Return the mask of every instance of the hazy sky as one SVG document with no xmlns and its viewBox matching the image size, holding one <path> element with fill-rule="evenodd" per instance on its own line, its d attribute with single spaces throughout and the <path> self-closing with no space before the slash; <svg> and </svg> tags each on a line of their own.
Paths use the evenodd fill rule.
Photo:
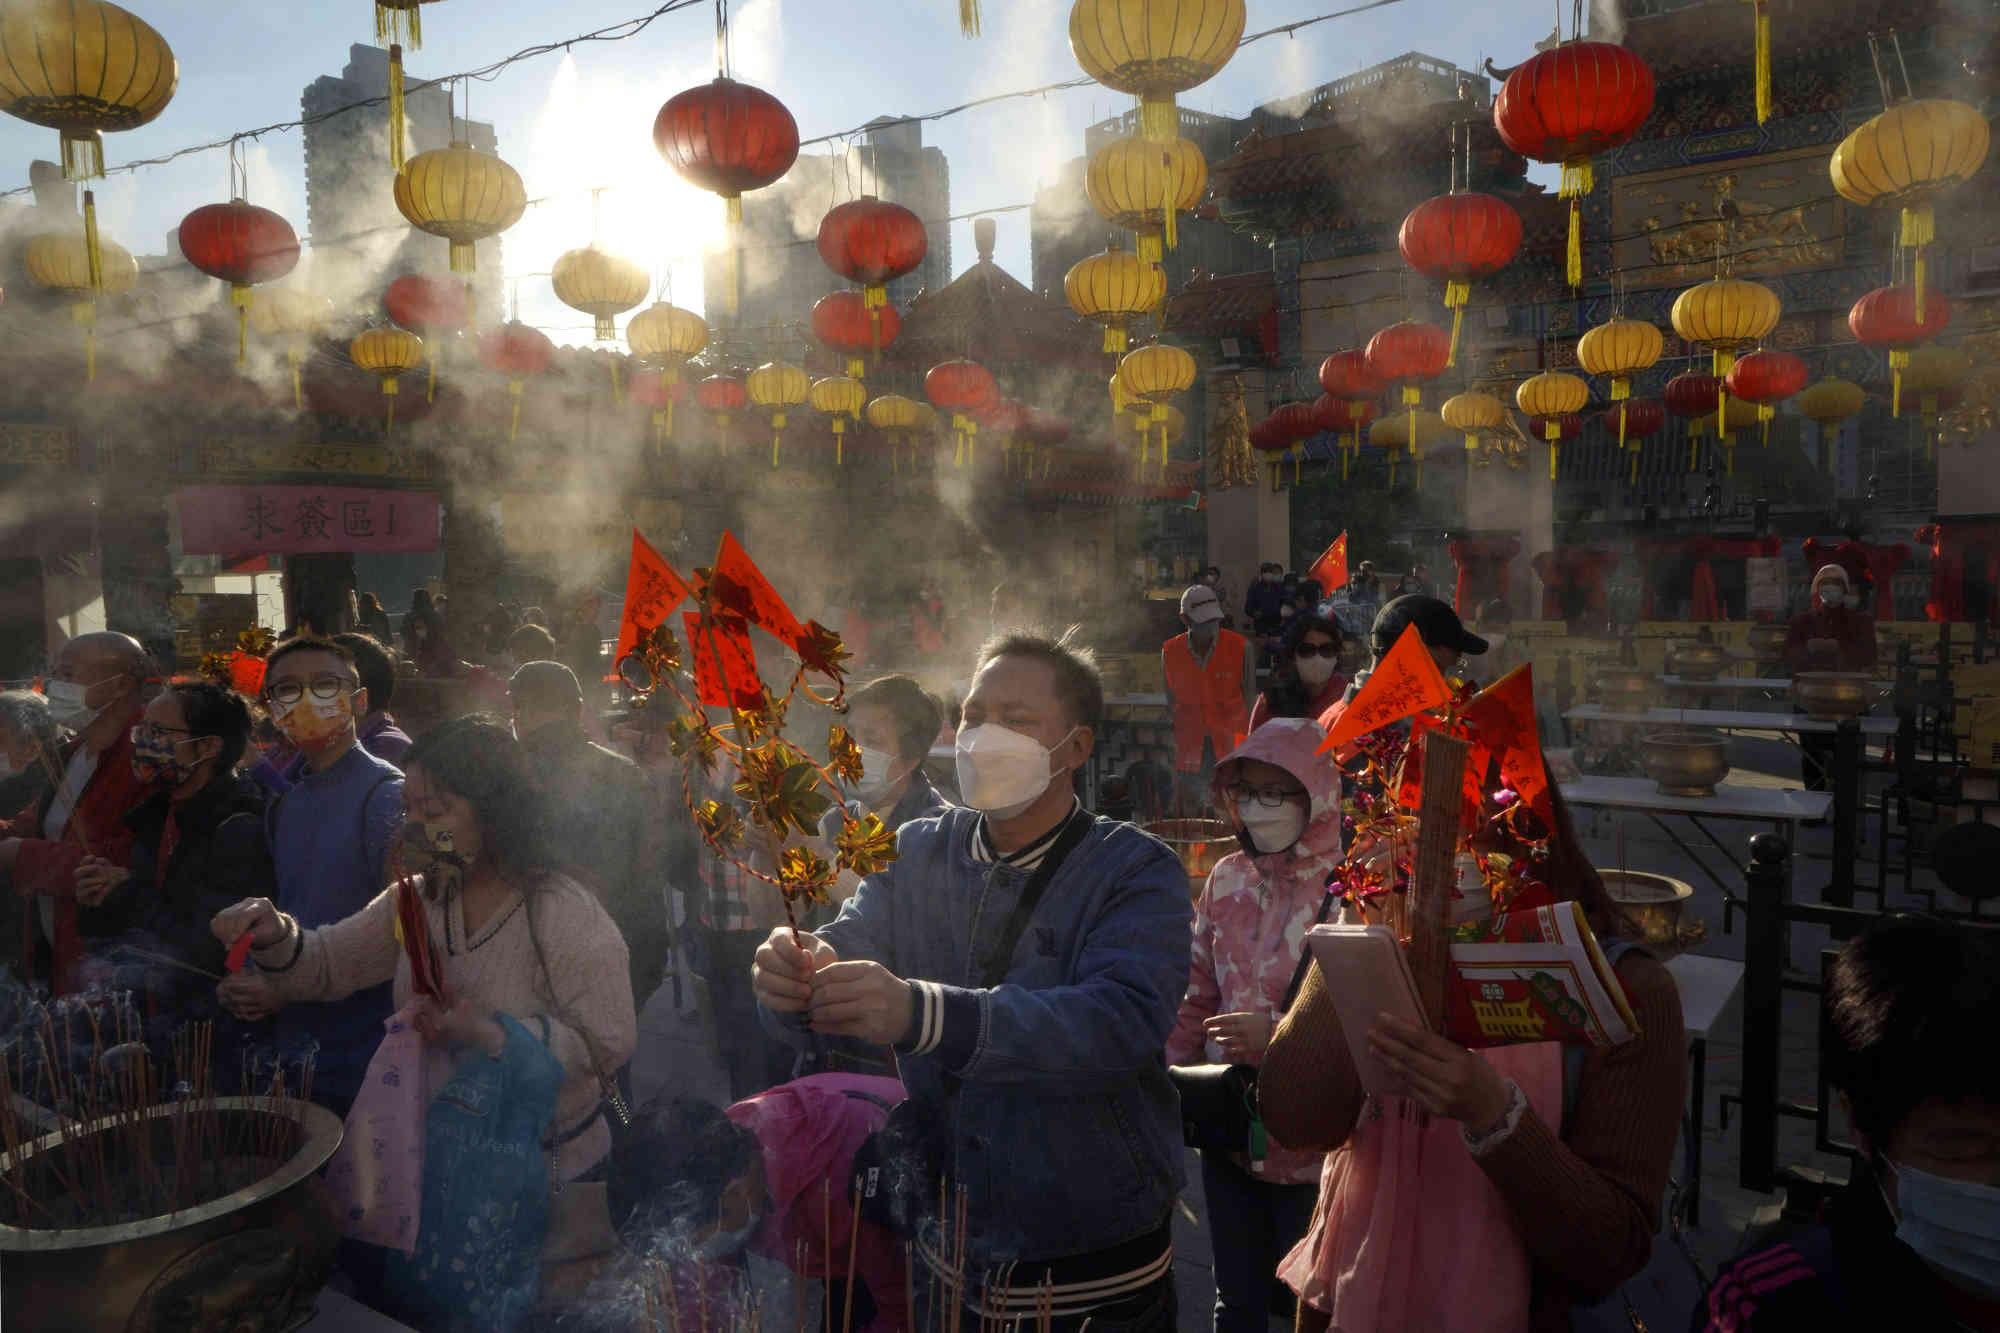
<svg viewBox="0 0 2000 1333">
<path fill-rule="evenodd" d="M 638 36 L 525 60 L 471 90 L 471 116 L 496 124 L 502 155 L 523 174 L 530 197 L 561 196 L 534 208 L 505 239 L 509 273 L 544 271 L 559 252 L 591 240 L 591 188 L 613 187 L 600 202 L 605 243 L 656 270 L 673 261 L 676 302 L 699 308 L 698 269 L 690 260 L 720 228 L 721 202 L 679 186 L 650 143 L 653 114 L 669 95 L 714 76 L 712 5 L 701 4 L 664 16 Z M 983 0 L 984 37 L 962 39 L 953 0 L 748 0 L 731 8 L 735 75 L 773 91 L 792 109 L 806 138 L 851 130 L 877 115 L 926 113 L 984 96 L 1078 77 L 1067 39 L 1068 0 Z M 344 66 L 350 44 L 374 40 L 370 0 L 293 0 L 286 4 L 136 0 L 129 6 L 166 36 L 181 61 L 177 97 L 151 126 L 106 137 L 106 158 L 113 166 L 298 116 L 305 85 Z M 1503 66 L 1521 60 L 1556 24 L 1552 0 L 1400 0 L 1392 5 L 1246 46 L 1219 76 L 1182 98 L 1186 106 L 1234 115 L 1414 49 L 1470 68 L 1489 55 Z M 924 126 L 925 140 L 948 155 L 954 214 L 1026 203 L 1063 161 L 1081 153 L 1084 127 L 1131 105 L 1125 96 L 1093 86 L 974 109 Z M 425 46 L 406 56 L 414 77 L 437 77 L 644 14 L 649 0 L 573 0 L 560 6 L 509 0 L 445 0 L 423 6 Z M 166 234 L 191 208 L 228 197 L 227 154 L 218 150 L 97 183 L 104 230 L 138 255 L 163 253 Z M 296 129 L 269 135 L 250 151 L 252 201 L 279 210 L 306 232 L 301 137 Z M 57 157 L 57 133 L 0 116 L 0 190 L 25 185 L 29 160 Z M 588 319 L 556 303 L 543 277 L 521 280 L 522 316 L 567 343 L 587 340 Z M 1347 7 L 1347 3 L 1250 0 L 1251 33 Z M 999 217 L 999 262 L 1025 280 L 1029 272 L 1026 212 Z M 969 221 L 954 223 L 953 260 L 959 270 L 975 259 Z"/>
</svg>

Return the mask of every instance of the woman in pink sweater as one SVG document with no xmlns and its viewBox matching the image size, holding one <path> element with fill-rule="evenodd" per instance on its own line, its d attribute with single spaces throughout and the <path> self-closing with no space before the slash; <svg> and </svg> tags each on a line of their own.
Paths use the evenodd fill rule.
<svg viewBox="0 0 2000 1333">
<path fill-rule="evenodd" d="M 223 981 L 219 996 L 240 1018 L 260 1019 L 284 1002 L 333 1000 L 393 979 L 396 1008 L 425 1040 L 424 1083 L 432 1096 L 444 1087 L 459 1061 L 478 1051 L 497 1059 L 507 1040 L 497 1016 L 508 1015 L 547 1046 L 567 1075 L 541 1143 L 555 1189 L 544 1258 L 572 1258 L 608 1246 L 611 1239 L 602 1186 L 568 1185 L 609 1154 L 605 1099 L 635 1046 L 637 1025 L 624 941 L 596 897 L 551 869 L 539 809 L 512 735 L 491 721 L 467 718 L 434 729 L 408 753 L 401 858 L 412 870 L 448 1007 L 418 996 L 398 929 L 395 886 L 346 919 L 309 932 L 265 899 L 249 899 L 217 915 L 212 929 L 227 945 L 248 931 L 259 970 Z"/>
<path fill-rule="evenodd" d="M 1165 1053 L 1172 1066 L 1217 1062 L 1257 1065 L 1287 1002 L 1304 954 L 1304 935 L 1325 900 L 1325 877 L 1341 860 L 1340 779 L 1331 756 L 1315 754 L 1324 732 L 1310 719 L 1280 717 L 1267 721 L 1216 766 L 1219 807 L 1232 814 L 1243 849 L 1215 864 L 1196 910 L 1190 982 Z M 1288 1150 L 1272 1144 L 1263 1160 L 1203 1152 L 1203 1181 L 1214 1251 L 1217 1297 L 1214 1319 L 1216 1333 L 1264 1333 L 1277 1262 L 1304 1236 L 1312 1216 L 1324 1154 Z"/>
</svg>

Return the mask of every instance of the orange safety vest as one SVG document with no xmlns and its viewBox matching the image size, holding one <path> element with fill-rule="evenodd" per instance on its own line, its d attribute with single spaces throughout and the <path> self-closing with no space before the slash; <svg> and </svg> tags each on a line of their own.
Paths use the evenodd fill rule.
<svg viewBox="0 0 2000 1333">
<path fill-rule="evenodd" d="M 1201 769 L 1204 738 L 1209 741 L 1218 760 L 1238 747 L 1248 734 L 1248 712 L 1243 693 L 1243 669 L 1249 641 L 1231 630 L 1221 629 L 1205 666 L 1196 660 L 1185 633 L 1166 642 L 1162 650 L 1164 676 L 1176 708 L 1173 718 L 1177 771 L 1195 772 Z"/>
</svg>

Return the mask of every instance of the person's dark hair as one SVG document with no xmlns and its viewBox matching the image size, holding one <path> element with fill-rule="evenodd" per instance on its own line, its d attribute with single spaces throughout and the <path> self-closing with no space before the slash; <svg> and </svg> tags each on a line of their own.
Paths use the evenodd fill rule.
<svg viewBox="0 0 2000 1333">
<path fill-rule="evenodd" d="M 517 741 L 506 726 L 491 718 L 475 715 L 453 719 L 426 732 L 409 750 L 402 765 L 406 773 L 421 767 L 426 777 L 473 807 L 485 844 L 504 874 L 525 890 L 556 865 L 543 802 L 534 785 Z"/>
<path fill-rule="evenodd" d="M 45 696 L 30 690 L 11 690 L 0 693 L 0 725 L 8 728 L 24 739 L 34 739 L 43 755 L 54 761 L 66 732 L 55 722 Z"/>
<path fill-rule="evenodd" d="M 625 1246 L 639 1256 L 684 1247 L 693 1233 L 720 1220 L 722 1196 L 729 1183 L 751 1171 L 762 1149 L 754 1133 L 728 1119 L 721 1108 L 694 1098 L 661 1096 L 637 1110 L 629 1130 L 615 1141 L 607 1178 L 607 1200 L 614 1229 Z"/>
<path fill-rule="evenodd" d="M 359 677 L 358 663 L 352 651 L 336 639 L 307 635 L 297 635 L 281 642 L 269 652 L 265 659 L 265 673 L 267 678 L 274 672 L 278 664 L 287 657 L 301 652 L 312 651 L 327 653 L 337 658 Z"/>
<path fill-rule="evenodd" d="M 1927 1101 L 1983 1101 L 2000 1106 L 2000 1063 L 1975 1054 L 1990 1047 L 2000 1016 L 2000 947 L 1990 934 L 1924 917 L 1903 917 L 1876 924 L 1847 943 L 1831 966 L 1822 999 L 1826 1077 L 1850 1101 L 1854 1125 L 1875 1152 L 1884 1151 L 1911 1113 Z"/>
<path fill-rule="evenodd" d="M 427 589 L 417 588 L 411 591 L 409 611 L 414 614 L 419 613 L 429 613 L 434 610 L 433 599 Z"/>
<path fill-rule="evenodd" d="M 1275 668 L 1263 692 L 1271 717 L 1310 717 L 1309 707 L 1316 692 L 1305 685 L 1295 671 L 1296 650 L 1306 634 L 1315 631 L 1329 635 L 1336 644 L 1346 644 L 1347 637 L 1337 621 L 1312 613 L 1302 613 L 1285 622 Z"/>
<path fill-rule="evenodd" d="M 358 593 L 357 600 L 360 610 L 370 614 L 382 611 L 382 607 L 376 594 L 368 590 Z"/>
<path fill-rule="evenodd" d="M 225 774 L 235 769 L 247 748 L 252 728 L 252 713 L 246 700 L 236 692 L 214 681 L 190 680 L 173 683 L 170 688 L 179 701 L 190 735 L 186 740 L 214 736 L 221 739 L 222 747 L 217 756 L 216 771 Z"/>
<path fill-rule="evenodd" d="M 943 710 L 937 698 L 924 689 L 915 678 L 906 674 L 891 674 L 872 681 L 848 697 L 848 707 L 871 706 L 885 709 L 896 723 L 898 756 L 903 760 L 921 759 L 929 750 L 942 724 Z"/>
<path fill-rule="evenodd" d="M 370 635 L 357 632 L 334 635 L 331 641 L 347 649 L 350 654 L 362 687 L 367 691 L 370 710 L 387 710 L 394 697 L 396 676 L 393 651 Z"/>
<path fill-rule="evenodd" d="M 517 662 L 543 661 L 554 660 L 557 655 L 557 644 L 551 632 L 540 624 L 530 623 L 515 628 L 507 637 L 507 649 Z"/>
<path fill-rule="evenodd" d="M 1042 661 L 1053 669 L 1057 692 L 1075 725 L 1098 728 L 1103 715 L 1103 686 L 1094 651 L 1078 642 L 1082 627 L 1072 626 L 1057 637 L 1028 631 L 1006 631 L 995 636 L 982 647 L 977 664 L 982 668 L 999 657 L 1016 656 Z"/>
</svg>

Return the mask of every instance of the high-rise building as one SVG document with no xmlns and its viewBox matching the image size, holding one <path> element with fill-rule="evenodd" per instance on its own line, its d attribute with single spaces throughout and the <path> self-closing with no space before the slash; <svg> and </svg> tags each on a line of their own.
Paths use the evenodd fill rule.
<svg viewBox="0 0 2000 1333">
<path fill-rule="evenodd" d="M 851 285 L 829 269 L 819 257 L 815 243 L 821 218 L 835 205 L 866 194 L 907 207 L 924 222 L 928 239 L 927 259 L 915 271 L 887 285 L 889 302 L 904 310 L 921 290 L 940 291 L 952 277 L 949 171 L 943 151 L 923 144 L 920 122 L 884 116 L 868 124 L 862 141 L 836 153 L 802 156 L 780 182 L 744 197 L 737 309 L 729 309 L 730 265 L 726 253 L 710 253 L 704 263 L 705 314 L 711 328 L 711 343 L 736 360 L 797 359 L 811 307 L 821 296 Z"/>
<path fill-rule="evenodd" d="M 313 282 L 337 304 L 370 300 L 394 277 L 407 272 L 449 272 L 447 242 L 411 228 L 393 203 L 388 142 L 388 52 L 381 48 L 354 44 L 342 74 L 317 78 L 302 95 L 308 227 L 312 244 Z M 420 80 L 412 70 L 406 103 L 407 151 L 411 156 L 461 140 L 486 153 L 498 152 L 493 126 L 454 117 L 446 86 L 418 87 Z M 503 270 L 499 237 L 478 243 L 474 290 L 478 308 L 489 321 L 500 311 Z"/>
</svg>

